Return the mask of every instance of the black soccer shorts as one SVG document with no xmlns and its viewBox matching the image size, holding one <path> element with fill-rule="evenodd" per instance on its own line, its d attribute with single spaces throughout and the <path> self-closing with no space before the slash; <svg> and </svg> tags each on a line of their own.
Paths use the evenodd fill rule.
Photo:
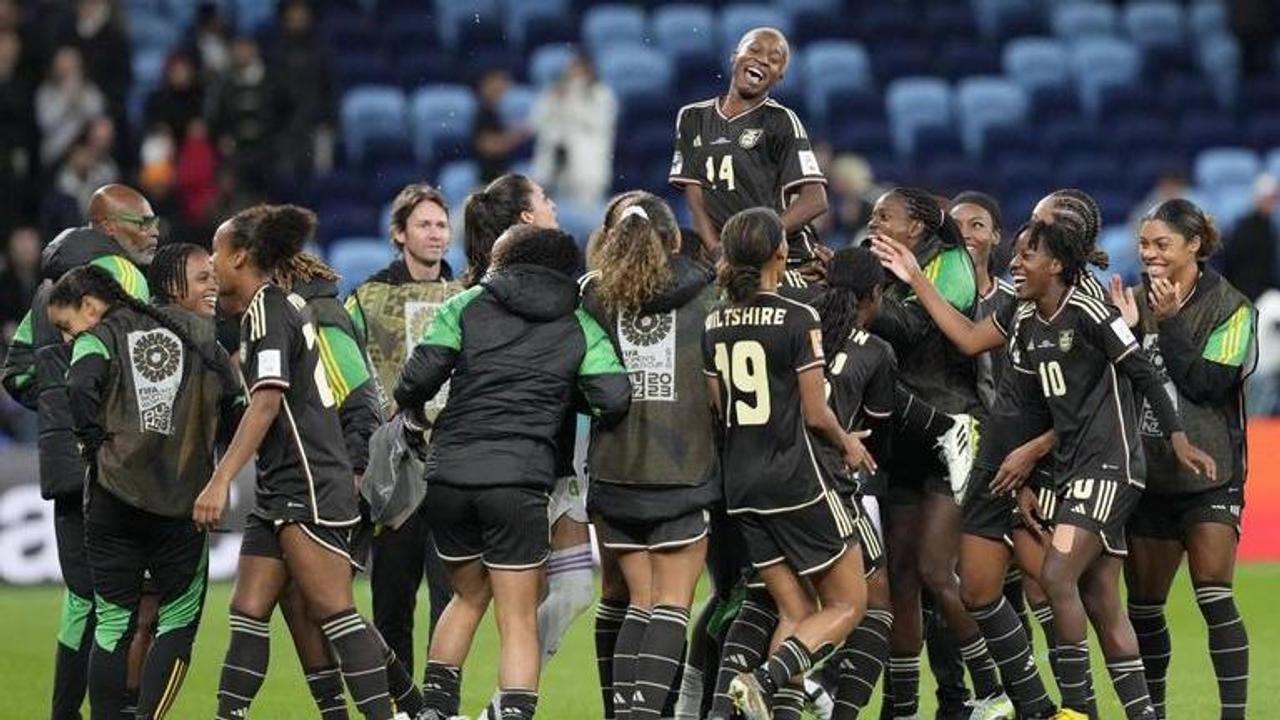
<svg viewBox="0 0 1280 720">
<path fill-rule="evenodd" d="M 1126 557 L 1128 553 L 1126 535 L 1126 526 L 1143 494 L 1140 488 L 1122 479 L 1080 478 L 1069 482 L 1058 491 L 1058 505 L 1054 519 L 1056 524 L 1065 524 L 1081 528 L 1100 536 L 1105 554 L 1117 557 Z"/>
<path fill-rule="evenodd" d="M 1230 526 L 1240 535 L 1245 498 L 1242 485 L 1234 480 L 1221 486 L 1194 493 L 1160 494 L 1145 492 L 1129 523 L 1128 531 L 1134 536 L 1168 540 L 1184 540 L 1190 527 L 1199 523 L 1215 523 Z"/>
<path fill-rule="evenodd" d="M 486 567 L 498 570 L 520 570 L 536 568 L 546 562 L 550 552 L 548 511 L 549 494 L 543 489 L 519 486 L 469 487 L 447 485 L 436 483 L 429 489 L 425 502 L 428 523 L 433 532 L 438 555 L 446 562 L 463 562 L 482 560 Z"/>
<path fill-rule="evenodd" d="M 759 569 L 784 561 L 799 575 L 806 575 L 824 570 L 834 564 L 848 548 L 849 544 L 859 542 L 855 522 L 858 516 L 851 514 L 850 506 L 833 491 L 828 491 L 825 497 L 805 507 L 771 514 L 741 513 L 733 516 L 739 527 L 753 567 Z"/>
<path fill-rule="evenodd" d="M 285 525 L 297 525 L 305 535 L 325 549 L 342 557 L 350 563 L 355 570 L 363 570 L 362 566 L 353 558 L 351 547 L 353 527 L 336 527 L 298 521 L 272 521 L 250 513 L 247 518 L 240 550 L 241 556 L 262 557 L 279 560 L 284 560 L 284 552 L 278 537 L 279 532 Z"/>
<path fill-rule="evenodd" d="M 697 510 L 672 518 L 655 521 L 635 521 L 613 520 L 598 515 L 595 524 L 598 537 L 603 546 L 617 551 L 655 551 L 672 550 L 692 544 L 707 536 L 710 522 L 710 513 L 706 510 Z"/>
</svg>

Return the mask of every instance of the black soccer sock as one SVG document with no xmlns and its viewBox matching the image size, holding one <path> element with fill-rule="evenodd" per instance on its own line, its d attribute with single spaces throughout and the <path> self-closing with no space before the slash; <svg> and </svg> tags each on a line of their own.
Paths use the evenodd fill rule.
<svg viewBox="0 0 1280 720">
<path fill-rule="evenodd" d="M 613 686 L 613 665 L 615 648 L 620 630 L 626 614 L 627 603 L 602 597 L 597 606 L 594 631 L 597 667 L 600 683 L 601 695 L 605 720 L 614 720 Z"/>
<path fill-rule="evenodd" d="M 1060 643 L 1050 653 L 1051 662 L 1054 666 L 1062 698 L 1062 707 L 1089 714 L 1093 693 L 1089 662 L 1089 649 L 1086 640 L 1076 643 Z"/>
<path fill-rule="evenodd" d="M 614 696 L 614 716 L 620 720 L 627 720 L 630 716 L 630 711 L 636 676 L 636 659 L 650 619 L 650 612 L 640 607 L 629 606 L 619 632 L 614 652 L 613 676 Z"/>
<path fill-rule="evenodd" d="M 78 719 L 88 688 L 88 670 L 96 624 L 93 599 L 89 590 L 82 596 L 68 588 L 64 593 L 56 648 L 51 718 L 57 720 Z"/>
<path fill-rule="evenodd" d="M 675 673 L 669 684 L 669 691 L 667 695 L 667 700 L 662 709 L 661 718 L 671 718 L 675 716 L 676 708 L 684 682 L 684 676 L 686 669 L 685 659 L 688 652 L 688 642 L 682 636 L 679 654 L 675 656 L 676 662 Z M 688 620 L 686 620 L 686 632 L 687 630 Z"/>
<path fill-rule="evenodd" d="M 1023 574 L 1020 568 L 1012 565 L 1006 575 L 1002 591 L 1003 595 L 1018 617 L 1023 627 L 1025 637 L 1030 641 L 1032 634 L 1031 621 L 1027 609 L 1027 605 L 1023 588 Z"/>
<path fill-rule="evenodd" d="M 785 640 L 762 667 L 756 669 L 754 673 L 765 691 L 772 695 L 776 695 L 780 689 L 786 688 L 792 681 L 801 679 L 803 675 L 813 667 L 814 654 L 797 638 L 793 636 Z M 803 687 L 800 692 L 803 697 Z"/>
<path fill-rule="evenodd" d="M 832 720 L 853 720 L 869 702 L 875 686 L 884 669 L 889 653 L 889 634 L 893 619 L 892 611 L 884 609 L 869 609 L 860 623 L 851 634 L 843 647 L 826 665 L 836 665 L 839 673 Z"/>
<path fill-rule="evenodd" d="M 922 598 L 926 656 L 930 670 L 936 681 L 936 695 L 939 707 L 944 713 L 961 712 L 969 698 L 969 693 L 965 681 L 966 665 L 955 637 L 946 623 L 943 614 L 936 609 L 932 593 L 923 593 Z"/>
<path fill-rule="evenodd" d="M 1115 691 L 1128 720 L 1156 720 L 1157 714 L 1152 704 L 1143 670 L 1143 662 L 1139 656 L 1126 656 L 1106 659 L 1107 668 Z"/>
<path fill-rule="evenodd" d="M 806 700 L 806 696 L 802 684 L 800 685 L 790 685 L 779 688 L 772 698 L 772 720 L 801 720 Z"/>
<path fill-rule="evenodd" d="M 654 608 L 638 652 L 630 710 L 632 720 L 663 717 L 663 710 L 671 693 L 673 681 L 679 669 L 689 617 L 688 609 L 676 606 L 660 605 Z"/>
<path fill-rule="evenodd" d="M 972 680 L 975 698 L 982 699 L 997 696 L 1003 692 L 997 666 L 981 633 L 969 638 L 959 641 L 960 652 Z"/>
<path fill-rule="evenodd" d="M 1166 687 L 1167 675 L 1172 653 L 1171 638 L 1164 613 L 1164 602 L 1152 602 L 1135 597 L 1131 597 L 1128 602 L 1128 615 L 1137 638 L 1151 701 L 1158 715 L 1163 718 L 1165 711 Z"/>
<path fill-rule="evenodd" d="M 409 670 L 403 663 L 396 652 L 385 640 L 379 631 L 375 627 L 371 629 L 382 650 L 388 689 L 396 710 L 407 714 L 411 717 L 415 717 L 426 707 L 421 691 L 415 684 Z"/>
<path fill-rule="evenodd" d="M 888 681 L 893 700 L 893 717 L 908 717 L 918 713 L 919 703 L 920 659 L 918 655 L 891 655 L 889 659 L 889 668 Z"/>
<path fill-rule="evenodd" d="M 894 415 L 899 427 L 905 429 L 922 438 L 936 440 L 953 427 L 954 421 L 950 416 L 920 398 L 899 383 L 895 390 L 895 406 Z"/>
<path fill-rule="evenodd" d="M 722 647 L 720 662 L 716 678 L 715 692 L 710 713 L 712 717 L 730 717 L 734 710 L 734 703 L 729 694 L 729 685 L 738 674 L 751 671 L 762 663 L 767 652 L 778 618 L 776 607 L 766 590 L 751 590 L 744 601 L 738 614 L 728 629 Z"/>
<path fill-rule="evenodd" d="M 1226 584 L 1210 583 L 1195 583 L 1197 601 L 1208 628 L 1210 654 L 1217 678 L 1221 707 L 1221 718 L 1225 720 L 1245 717 L 1249 671 L 1249 642 L 1245 626 L 1237 608 L 1231 586 Z"/>
<path fill-rule="evenodd" d="M 216 716 L 218 720 L 237 720 L 247 716 L 249 707 L 262 685 L 269 664 L 270 636 L 269 619 L 257 619 L 241 613 L 233 608 L 230 612 L 229 621 L 231 636 L 221 673 L 218 695 L 218 708 Z"/>
<path fill-rule="evenodd" d="M 1004 596 L 996 602 L 982 607 L 970 609 L 970 613 L 979 627 L 992 657 L 998 665 L 1003 685 L 1021 715 L 1031 717 L 1047 714 L 1053 710 L 1053 706 L 1037 670 L 1032 654 L 1029 640 L 1022 627 L 1017 614 Z"/>
<path fill-rule="evenodd" d="M 536 690 L 513 689 L 503 689 L 499 691 L 499 712 L 494 715 L 494 719 L 509 720 L 531 720 L 535 714 L 539 695 Z"/>
<path fill-rule="evenodd" d="M 118 720 L 122 717 L 127 677 L 127 660 L 134 629 L 136 625 L 136 609 L 125 608 L 106 601 L 99 597 L 96 602 L 97 628 L 90 656 L 88 687 L 92 720 Z"/>
<path fill-rule="evenodd" d="M 333 649 L 342 671 L 343 678 L 357 708 L 369 720 L 384 720 L 392 717 L 391 700 L 388 690 L 384 657 L 379 640 L 372 629 L 353 607 L 326 618 L 321 623 L 321 628 Z"/>
<path fill-rule="evenodd" d="M 1050 603 L 1046 601 L 1044 604 L 1030 604 L 1031 613 L 1035 618 L 1041 629 L 1045 642 L 1047 648 L 1052 648 L 1055 643 L 1054 616 Z M 1028 635 L 1029 640 L 1032 637 Z"/>
<path fill-rule="evenodd" d="M 319 711 L 322 720 L 348 720 L 344 688 L 339 668 L 334 666 L 310 671 L 305 674 L 305 678 L 312 697 Z"/>
<path fill-rule="evenodd" d="M 422 692 L 426 707 L 446 717 L 457 715 L 459 711 L 460 701 L 461 669 L 455 666 L 433 661 L 428 661 L 425 673 L 425 681 Z"/>
<path fill-rule="evenodd" d="M 178 695 L 190 666 L 191 654 L 197 629 L 196 621 L 185 626 L 159 633 L 153 642 L 144 664 L 136 715 L 139 720 L 150 720 L 164 717 L 171 709 Z"/>
<path fill-rule="evenodd" d="M 137 716 L 138 710 L 139 688 L 126 688 L 122 705 L 122 714 L 125 719 L 132 720 Z"/>
</svg>

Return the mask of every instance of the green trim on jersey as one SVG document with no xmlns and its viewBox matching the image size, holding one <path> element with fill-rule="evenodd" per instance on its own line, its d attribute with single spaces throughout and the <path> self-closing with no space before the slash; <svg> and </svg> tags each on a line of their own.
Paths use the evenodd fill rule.
<svg viewBox="0 0 1280 720">
<path fill-rule="evenodd" d="M 329 384 L 334 392 L 337 403 L 341 405 L 349 394 L 370 379 L 369 372 L 358 344 L 354 338 L 338 326 L 320 325 L 318 337 L 318 350 Z"/>
<path fill-rule="evenodd" d="M 180 596 L 170 602 L 160 606 L 158 610 L 156 636 L 159 637 L 169 632 L 191 627 L 197 623 L 202 611 L 206 591 L 208 558 L 208 541 L 206 537 L 198 566 L 190 583 Z"/>
<path fill-rule="evenodd" d="M 483 286 L 477 285 L 446 300 L 437 310 L 432 323 L 428 328 L 419 344 L 427 344 L 447 347 L 456 351 L 461 351 L 462 337 L 460 322 L 461 314 L 469 303 L 475 299 L 483 290 Z"/>
<path fill-rule="evenodd" d="M 969 312 L 975 303 L 977 288 L 971 260 L 966 249 L 961 246 L 942 250 L 922 271 L 943 297 L 950 305 L 963 313 Z"/>
<path fill-rule="evenodd" d="M 32 316 L 29 309 L 16 330 L 12 340 L 15 344 L 19 343 L 29 345 L 33 343 Z"/>
<path fill-rule="evenodd" d="M 109 602 L 95 593 L 96 618 L 95 639 L 96 645 L 110 653 L 114 652 L 117 646 L 128 630 L 132 613 L 126 608 Z"/>
<path fill-rule="evenodd" d="M 58 643 L 74 651 L 79 651 L 83 638 L 89 615 L 93 610 L 94 605 L 93 600 L 79 596 L 68 589 L 64 594 L 57 637 Z"/>
<path fill-rule="evenodd" d="M 607 333 L 600 326 L 583 308 L 579 307 L 574 313 L 583 332 L 586 348 L 578 372 L 579 377 L 610 374 L 625 374 L 626 372 L 619 360 Z"/>
<path fill-rule="evenodd" d="M 1208 339 L 1202 352 L 1202 357 L 1212 362 L 1233 367 L 1241 367 L 1247 359 L 1253 340 L 1254 314 L 1253 309 L 1247 305 L 1241 305 L 1229 318 L 1215 329 Z"/>
<path fill-rule="evenodd" d="M 94 259 L 89 263 L 108 271 L 129 295 L 144 302 L 150 302 L 151 296 L 148 283 L 145 277 L 135 265 L 127 259 L 117 255 L 105 255 Z"/>
<path fill-rule="evenodd" d="M 73 365 L 80 360 L 91 355 L 99 355 L 108 361 L 111 357 L 108 349 L 101 339 L 91 332 L 86 332 L 79 335 L 74 341 L 70 364 Z"/>
<path fill-rule="evenodd" d="M 359 336 L 363 338 L 367 338 L 367 323 L 357 295 L 353 292 L 344 302 L 344 307 L 351 318 L 354 327 Z"/>
</svg>

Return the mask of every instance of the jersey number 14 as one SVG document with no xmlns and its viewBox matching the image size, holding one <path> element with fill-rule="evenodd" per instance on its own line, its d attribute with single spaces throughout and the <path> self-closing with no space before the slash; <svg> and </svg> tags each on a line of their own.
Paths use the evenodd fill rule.
<svg viewBox="0 0 1280 720">
<path fill-rule="evenodd" d="M 706 174 L 707 182 L 715 187 L 718 180 L 723 182 L 727 191 L 734 191 L 736 188 L 734 172 L 733 155 L 727 154 L 720 159 L 718 174 L 714 157 L 708 156 L 706 160 Z"/>
<path fill-rule="evenodd" d="M 749 426 L 767 424 L 771 411 L 766 354 L 763 345 L 756 341 L 740 341 L 730 346 L 725 343 L 717 343 L 715 350 L 715 364 L 726 391 L 725 421 L 729 425 Z M 735 398 L 735 394 L 750 396 Z"/>
</svg>

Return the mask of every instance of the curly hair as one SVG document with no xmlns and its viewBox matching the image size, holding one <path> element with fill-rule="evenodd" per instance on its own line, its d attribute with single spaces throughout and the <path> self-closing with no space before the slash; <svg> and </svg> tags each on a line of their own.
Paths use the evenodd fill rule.
<svg viewBox="0 0 1280 720">
<path fill-rule="evenodd" d="M 286 259 L 276 270 L 273 277 L 274 282 L 287 291 L 291 291 L 295 285 L 315 280 L 337 282 L 341 276 L 330 266 L 318 257 L 306 252 L 298 252 Z"/>
<path fill-rule="evenodd" d="M 230 219 L 231 241 L 233 247 L 247 249 L 253 262 L 260 270 L 273 275 L 293 257 L 300 252 L 307 241 L 313 236 L 317 223 L 316 216 L 311 210 L 293 205 L 270 205 L 260 204 L 241 211 Z"/>
<path fill-rule="evenodd" d="M 596 281 L 600 299 L 606 310 L 612 313 L 624 311 L 639 312 L 643 305 L 671 285 L 672 277 L 669 261 L 670 252 L 679 244 L 680 231 L 673 213 L 665 202 L 650 193 L 638 191 L 618 206 L 619 216 L 605 232 L 596 249 L 595 261 L 600 273 Z"/>
</svg>

